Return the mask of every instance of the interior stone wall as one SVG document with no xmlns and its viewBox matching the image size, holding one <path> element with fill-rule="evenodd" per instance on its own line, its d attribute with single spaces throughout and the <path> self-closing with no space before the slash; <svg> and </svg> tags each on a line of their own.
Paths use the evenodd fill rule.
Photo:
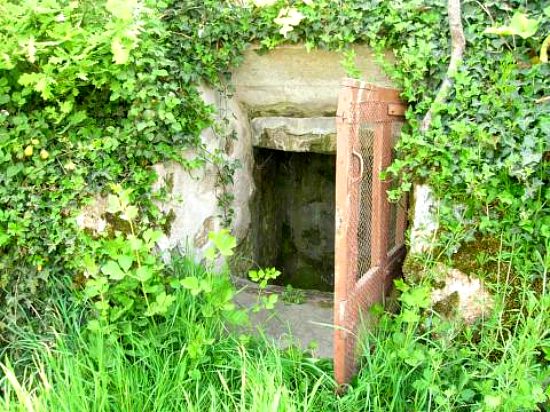
<svg viewBox="0 0 550 412">
<path fill-rule="evenodd" d="M 335 192 L 335 177 L 336 159 L 334 155 L 305 152 L 295 152 L 265 149 L 255 149 L 254 181 L 256 189 L 252 202 L 252 223 L 250 236 L 253 247 L 255 263 L 262 267 L 275 267 L 283 273 L 278 281 L 282 284 L 289 284 L 298 288 L 332 291 L 334 283 Z"/>
</svg>

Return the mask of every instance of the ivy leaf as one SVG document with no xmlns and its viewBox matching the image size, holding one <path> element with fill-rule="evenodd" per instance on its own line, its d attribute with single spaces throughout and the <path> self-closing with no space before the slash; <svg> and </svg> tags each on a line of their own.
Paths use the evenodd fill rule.
<svg viewBox="0 0 550 412">
<path fill-rule="evenodd" d="M 102 266 L 101 271 L 111 279 L 114 280 L 120 280 L 124 278 L 125 276 L 125 272 L 121 270 L 121 269 L 117 262 L 111 260 L 106 263 L 106 264 Z"/>
</svg>

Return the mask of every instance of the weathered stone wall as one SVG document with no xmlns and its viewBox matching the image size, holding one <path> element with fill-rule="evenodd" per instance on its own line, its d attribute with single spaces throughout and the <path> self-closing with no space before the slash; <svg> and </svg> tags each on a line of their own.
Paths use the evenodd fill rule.
<svg viewBox="0 0 550 412">
<path fill-rule="evenodd" d="M 232 159 L 238 160 L 241 166 L 236 174 L 233 188 L 235 216 L 232 229 L 241 245 L 240 251 L 249 266 L 253 253 L 251 232 L 251 205 L 255 189 L 253 177 L 254 160 L 252 154 L 253 147 L 259 147 L 298 152 L 335 153 L 335 127 L 334 118 L 341 81 L 346 75 L 340 63 L 342 57 L 340 53 L 317 50 L 308 52 L 302 45 L 282 46 L 268 53 L 261 54 L 253 47 L 247 51 L 242 65 L 234 71 L 233 78 L 235 93 L 231 98 L 223 98 L 207 87 L 202 87 L 205 100 L 215 106 L 223 117 L 230 119 L 236 138 L 228 148 L 223 148 Z M 211 166 L 189 173 L 174 164 L 158 165 L 159 185 L 171 182 L 172 200 L 161 206 L 166 213 L 175 213 L 170 234 L 163 242 L 163 247 L 167 249 L 180 245 L 187 245 L 200 253 L 206 245 L 207 233 L 220 227 L 219 211 L 217 207 L 215 169 Z M 366 80 L 386 86 L 391 84 L 367 47 L 357 46 L 357 67 L 364 73 Z M 220 141 L 210 129 L 203 133 L 203 140 L 210 151 L 220 147 Z"/>
<path fill-rule="evenodd" d="M 254 248 L 251 232 L 251 204 L 255 190 L 253 175 L 254 162 L 253 147 L 259 147 L 296 152 L 335 153 L 335 116 L 340 85 L 346 74 L 340 63 L 342 55 L 336 52 L 316 50 L 309 52 L 301 45 L 281 47 L 261 55 L 254 46 L 247 51 L 243 64 L 233 72 L 233 82 L 235 92 L 232 97 L 222 97 L 209 86 L 201 86 L 205 101 L 217 108 L 218 117 L 230 120 L 229 129 L 234 131 L 236 138 L 227 144 L 210 129 L 203 131 L 202 138 L 207 151 L 222 150 L 232 159 L 239 161 L 240 167 L 236 173 L 233 186 L 229 189 L 234 196 L 233 208 L 235 212 L 232 231 L 238 239 L 243 260 L 250 266 Z M 161 243 L 162 250 L 169 250 L 175 247 L 188 247 L 200 256 L 207 246 L 207 233 L 220 227 L 220 212 L 217 202 L 216 169 L 211 165 L 189 172 L 172 162 L 155 166 L 159 178 L 155 189 L 165 186 L 170 195 L 168 201 L 160 205 L 162 210 L 173 217 L 169 232 Z M 368 47 L 356 46 L 356 62 L 366 81 L 385 86 L 392 86 Z M 190 158 L 199 155 L 193 151 L 185 154 Z M 92 217 L 101 215 L 94 208 Z M 91 219 L 86 216 L 80 221 L 87 222 Z"/>
<path fill-rule="evenodd" d="M 235 71 L 233 79 L 236 90 L 236 98 L 245 107 L 252 117 L 313 117 L 334 116 L 337 108 L 338 94 L 342 80 L 347 75 L 341 64 L 342 55 L 336 52 L 320 50 L 306 51 L 302 45 L 289 45 L 280 47 L 266 54 L 258 54 L 256 49 L 251 48 L 246 54 L 244 63 Z M 375 58 L 370 49 L 364 46 L 356 46 L 356 67 L 362 72 L 364 80 L 383 86 L 392 86 L 379 65 L 375 62 Z M 386 57 L 391 60 L 391 54 Z"/>
</svg>

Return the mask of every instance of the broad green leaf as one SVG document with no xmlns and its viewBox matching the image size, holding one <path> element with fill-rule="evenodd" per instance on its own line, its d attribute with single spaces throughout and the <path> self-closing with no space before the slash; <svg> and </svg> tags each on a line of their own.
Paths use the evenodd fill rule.
<svg viewBox="0 0 550 412">
<path fill-rule="evenodd" d="M 107 279 L 104 277 L 99 277 L 101 278 L 94 279 L 87 281 L 84 292 L 87 298 L 92 298 L 101 295 L 107 292 L 108 288 L 109 288 Z"/>
<path fill-rule="evenodd" d="M 230 256 L 234 254 L 233 250 L 236 246 L 236 241 L 235 237 L 231 235 L 227 229 L 223 229 L 217 232 L 210 232 L 208 236 L 218 250 L 222 256 Z"/>
<path fill-rule="evenodd" d="M 168 295 L 164 292 L 160 292 L 162 293 L 158 294 L 154 302 L 150 305 L 149 309 L 145 313 L 146 316 L 153 316 L 159 314 L 165 314 L 176 299 L 173 295 Z"/>
<path fill-rule="evenodd" d="M 139 251 L 143 246 L 143 241 L 135 236 L 133 235 L 128 235 L 127 240 L 129 244 L 132 251 Z"/>
<path fill-rule="evenodd" d="M 211 283 L 207 280 L 205 279 L 201 279 L 199 285 L 201 290 L 205 292 L 205 293 L 209 293 L 212 291 L 212 287 Z"/>
<path fill-rule="evenodd" d="M 94 302 L 94 304 L 95 308 L 99 311 L 105 311 L 109 309 L 109 307 L 110 307 L 108 302 L 103 300 L 102 300 Z"/>
<path fill-rule="evenodd" d="M 140 266 L 136 271 L 136 279 L 140 281 L 141 282 L 147 282 L 153 275 L 153 271 L 151 267 L 147 266 Z"/>
<path fill-rule="evenodd" d="M 508 26 L 504 26 L 487 28 L 483 33 L 502 35 L 517 35 L 525 39 L 533 36 L 537 32 L 539 24 L 538 20 L 528 18 L 527 15 L 520 12 L 516 12 L 510 21 L 510 23 Z"/>
<path fill-rule="evenodd" d="M 502 400 L 500 396 L 496 395 L 485 395 L 484 400 L 485 405 L 491 410 L 495 410 L 501 406 Z"/>
<path fill-rule="evenodd" d="M 120 280 L 124 278 L 125 274 L 121 269 L 117 262 L 111 260 L 106 263 L 106 264 L 102 266 L 101 271 L 111 279 L 114 280 Z"/>
<path fill-rule="evenodd" d="M 89 321 L 87 325 L 87 329 L 92 332 L 100 332 L 102 329 L 100 322 L 96 319 Z"/>
<path fill-rule="evenodd" d="M 548 63 L 548 50 L 550 47 L 550 33 L 544 40 L 541 46 L 540 57 L 541 62 L 546 63 Z"/>
<path fill-rule="evenodd" d="M 533 36 L 537 32 L 539 24 L 538 20 L 528 18 L 524 13 L 516 12 L 512 18 L 510 23 L 510 27 L 521 37 L 525 39 Z"/>
<path fill-rule="evenodd" d="M 209 261 L 213 261 L 216 257 L 216 251 L 215 247 L 211 247 L 207 249 L 204 254 L 205 258 Z"/>
<path fill-rule="evenodd" d="M 420 319 L 419 315 L 414 311 L 409 309 L 405 309 L 407 310 L 402 311 L 401 318 L 403 322 L 408 323 L 415 323 L 419 321 Z"/>
<path fill-rule="evenodd" d="M 129 221 L 134 221 L 138 214 L 138 209 L 136 206 L 130 205 L 125 208 L 125 209 L 123 213 L 122 213 L 120 217 L 124 220 Z"/>
<path fill-rule="evenodd" d="M 148 243 L 156 243 L 161 239 L 163 235 L 162 231 L 158 230 L 146 229 L 142 236 L 144 240 Z"/>
<path fill-rule="evenodd" d="M 190 290 L 191 294 L 194 296 L 198 295 L 201 291 L 201 289 L 198 278 L 190 276 L 185 278 L 180 281 L 181 285 L 186 289 Z"/>
<path fill-rule="evenodd" d="M 107 212 L 112 213 L 110 214 L 115 214 L 121 211 L 121 203 L 119 197 L 114 195 L 108 195 L 107 202 L 108 200 Z"/>
<path fill-rule="evenodd" d="M 132 256 L 128 255 L 122 255 L 117 258 L 117 262 L 124 272 L 128 272 L 134 260 Z"/>
<path fill-rule="evenodd" d="M 431 302 L 430 289 L 425 286 L 417 286 L 405 292 L 401 295 L 400 299 L 403 303 L 409 307 L 414 308 L 426 308 L 430 306 Z"/>
</svg>

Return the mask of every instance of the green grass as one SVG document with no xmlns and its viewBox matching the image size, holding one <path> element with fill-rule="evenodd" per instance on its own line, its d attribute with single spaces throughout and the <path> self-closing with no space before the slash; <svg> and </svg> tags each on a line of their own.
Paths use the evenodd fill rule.
<svg viewBox="0 0 550 412">
<path fill-rule="evenodd" d="M 74 307 L 59 305 L 57 327 L 52 341 L 24 332 L 8 353 L 17 354 L 6 358 L 2 367 L 0 410 L 5 411 L 348 411 L 506 411 L 537 410 L 545 400 L 544 381 L 550 376 L 544 350 L 549 348 L 550 299 L 546 291 L 538 295 L 530 289 L 525 275 L 514 313 L 506 315 L 514 322 L 503 323 L 504 303 L 497 305 L 492 317 L 479 324 L 465 329 L 439 319 L 423 306 L 421 294 L 415 294 L 417 300 L 403 298 L 417 289 L 402 292 L 400 312 L 381 314 L 378 328 L 361 337 L 363 353 L 361 370 L 344 395 L 337 396 L 330 361 L 312 358 L 294 347 L 280 351 L 265 337 L 242 335 L 218 316 L 205 317 L 202 310 L 209 302 L 181 289 L 177 294 L 177 306 L 167 319 L 150 320 L 144 328 L 128 331 L 123 338 L 111 333 L 89 333 L 83 322 L 85 316 Z M 203 268 L 182 257 L 177 260 L 174 269 L 179 275 L 206 278 L 211 275 Z M 499 303 L 510 297 L 510 289 L 502 285 L 494 289 Z M 410 313 L 418 314 L 418 319 L 411 318 Z M 546 268 L 542 273 L 546 282 Z"/>
</svg>

